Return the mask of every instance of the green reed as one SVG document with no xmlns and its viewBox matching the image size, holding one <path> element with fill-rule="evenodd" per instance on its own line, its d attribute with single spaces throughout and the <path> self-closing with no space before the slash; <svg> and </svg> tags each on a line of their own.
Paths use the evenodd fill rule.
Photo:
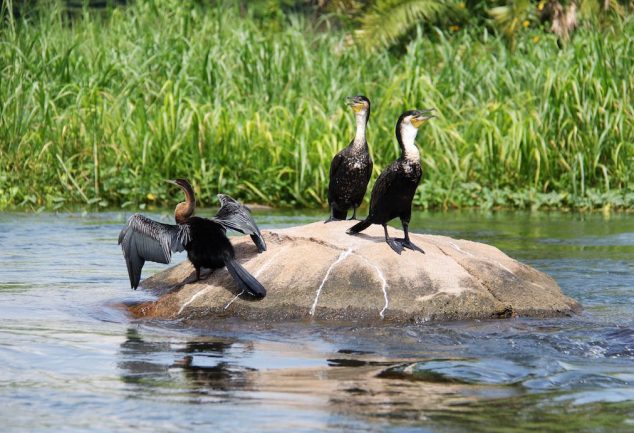
<svg viewBox="0 0 634 433">
<path fill-rule="evenodd" d="M 105 206 L 171 205 L 179 193 L 161 180 L 176 177 L 190 177 L 203 204 L 211 204 L 220 191 L 244 200 L 278 206 L 325 206 L 330 159 L 353 137 L 353 116 L 344 103 L 344 96 L 365 93 L 374 102 L 368 137 L 375 162 L 375 175 L 399 153 L 394 134 L 394 122 L 403 109 L 436 107 L 439 117 L 423 127 L 418 137 L 425 172 L 415 203 L 423 207 L 495 206 L 528 207 L 634 207 L 634 73 L 634 21 L 625 21 L 612 30 L 581 29 L 570 44 L 559 50 L 554 38 L 536 30 L 519 38 L 512 53 L 500 39 L 480 30 L 461 31 L 448 36 L 438 31 L 420 35 L 401 52 L 368 53 L 350 44 L 345 32 L 293 16 L 282 22 L 258 19 L 233 7 L 206 7 L 176 0 L 135 2 L 132 6 L 99 12 L 77 11 L 73 17 L 59 7 L 49 7 L 13 23 L 5 12 L 0 32 L 0 207 L 54 208 L 74 204 Z"/>
</svg>

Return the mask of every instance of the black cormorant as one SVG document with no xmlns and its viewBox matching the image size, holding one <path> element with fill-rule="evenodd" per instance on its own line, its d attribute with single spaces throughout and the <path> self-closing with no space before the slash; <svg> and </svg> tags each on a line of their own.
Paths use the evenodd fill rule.
<svg viewBox="0 0 634 433">
<path fill-rule="evenodd" d="M 331 163 L 328 195 L 328 199 L 331 210 L 331 214 L 327 222 L 335 220 L 345 220 L 349 209 L 353 209 L 352 219 L 356 219 L 356 210 L 362 202 L 372 173 L 373 164 L 366 139 L 366 129 L 371 110 L 370 101 L 364 96 L 348 97 L 348 104 L 355 113 L 356 123 L 356 131 L 355 136 L 348 146 L 335 155 Z"/>
<path fill-rule="evenodd" d="M 128 270 L 131 285 L 135 290 L 139 284 L 143 265 L 147 260 L 166 264 L 170 262 L 172 252 L 179 252 L 185 250 L 196 271 L 196 279 L 200 280 L 200 271 L 202 267 L 215 270 L 226 266 L 234 280 L 242 290 L 257 298 L 266 296 L 266 289 L 236 261 L 233 247 L 226 235 L 226 228 L 218 222 L 209 219 L 192 216 L 195 205 L 194 193 L 190 183 L 183 179 L 177 179 L 171 182 L 182 188 L 186 196 L 186 201 L 178 204 L 175 211 L 176 225 L 160 223 L 139 214 L 132 215 L 129 219 L 126 227 L 122 229 L 118 241 L 122 248 Z"/>
<path fill-rule="evenodd" d="M 249 235 L 258 249 L 260 253 L 266 250 L 266 245 L 264 240 L 257 225 L 253 219 L 248 208 L 226 194 L 217 194 L 221 206 L 216 215 L 210 219 L 219 223 L 225 228 Z M 183 220 L 192 216 L 196 207 L 196 202 L 193 189 L 187 180 L 183 179 L 166 180 L 182 188 L 187 199 L 177 205 L 176 212 L 180 214 Z"/>
<path fill-rule="evenodd" d="M 431 110 L 415 111 L 405 111 L 398 119 L 395 130 L 397 139 L 401 150 L 401 156 L 386 168 L 382 172 L 374 185 L 371 195 L 369 214 L 367 218 L 347 230 L 347 234 L 355 234 L 361 232 L 372 224 L 383 224 L 386 241 L 391 248 L 399 254 L 406 248 L 422 252 L 420 248 L 413 244 L 409 239 L 408 226 L 410 220 L 412 203 L 414 195 L 422 174 L 419 151 L 415 144 L 415 139 L 419 126 L 432 117 Z M 404 232 L 404 239 L 390 239 L 387 230 L 387 222 L 396 217 L 401 219 Z"/>
</svg>

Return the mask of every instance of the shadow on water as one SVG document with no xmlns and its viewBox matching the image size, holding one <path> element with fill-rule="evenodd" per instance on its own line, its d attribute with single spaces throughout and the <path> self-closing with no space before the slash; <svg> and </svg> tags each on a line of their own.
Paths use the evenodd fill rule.
<svg viewBox="0 0 634 433">
<path fill-rule="evenodd" d="M 634 217 L 625 214 L 605 215 L 468 213 L 416 213 L 411 227 L 417 230 L 490 243 L 554 276 L 567 294 L 581 301 L 586 311 L 573 318 L 448 322 L 399 327 L 310 322 L 274 324 L 225 320 L 202 329 L 175 322 L 133 321 L 111 305 L 132 304 L 151 295 L 130 290 L 116 237 L 126 214 L 0 215 L 0 240 L 7 246 L 0 251 L 0 408 L 4 431 L 176 432 L 195 427 L 238 433 L 243 431 L 478 432 L 586 431 L 591 432 L 634 431 Z M 279 227 L 316 221 L 322 214 L 256 214 L 264 227 Z M 165 267 L 150 263 L 144 270 L 146 276 Z M 169 222 L 171 214 L 155 216 Z"/>
</svg>

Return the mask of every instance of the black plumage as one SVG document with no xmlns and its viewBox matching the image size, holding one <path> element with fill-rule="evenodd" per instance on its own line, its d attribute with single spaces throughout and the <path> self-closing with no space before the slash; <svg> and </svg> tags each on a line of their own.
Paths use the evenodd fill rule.
<svg viewBox="0 0 634 433">
<path fill-rule="evenodd" d="M 188 225 L 174 225 L 157 222 L 140 214 L 134 214 L 128 220 L 127 226 L 119 233 L 118 244 L 122 246 L 132 288 L 136 289 L 140 281 L 142 268 L 146 261 L 168 264 L 171 260 L 172 252 L 182 252 L 190 240 L 190 231 Z"/>
<path fill-rule="evenodd" d="M 362 202 L 372 173 L 373 163 L 370 155 L 366 138 L 366 129 L 371 110 L 370 101 L 364 96 L 356 96 L 348 98 L 348 103 L 355 113 L 356 125 L 356 131 L 355 136 L 348 146 L 335 155 L 331 162 L 328 195 L 328 199 L 332 214 L 326 222 L 346 219 L 348 210 L 353 209 L 352 219 L 356 219 L 356 210 Z"/>
<path fill-rule="evenodd" d="M 172 252 L 187 251 L 188 258 L 196 270 L 196 279 L 199 280 L 201 268 L 218 269 L 226 266 L 233 279 L 243 291 L 257 298 L 263 298 L 266 294 L 265 288 L 235 260 L 234 248 L 226 235 L 226 228 L 220 223 L 210 219 L 191 216 L 193 210 L 191 201 L 195 203 L 192 188 L 186 180 L 180 179 L 173 182 L 181 187 L 186 192 L 187 201 L 177 205 L 175 215 L 177 225 L 160 223 L 139 214 L 135 214 L 129 218 L 127 226 L 122 229 L 118 241 L 122 248 L 132 288 L 136 289 L 140 281 L 142 268 L 146 260 L 166 264 L 170 262 Z"/>
<path fill-rule="evenodd" d="M 216 270 L 225 266 L 239 287 L 254 297 L 263 298 L 266 294 L 265 288 L 245 269 L 235 260 L 235 253 L 232 245 L 226 234 L 225 228 L 220 224 L 209 219 L 197 217 L 191 217 L 185 224 L 189 225 L 191 241 L 185 247 L 189 259 L 195 267 L 197 279 L 200 279 L 200 267 Z"/>
<path fill-rule="evenodd" d="M 396 125 L 396 135 L 401 151 L 400 157 L 384 169 L 375 183 L 371 195 L 370 208 L 368 217 L 347 230 L 347 234 L 355 234 L 364 230 L 372 224 L 381 224 L 384 228 L 386 242 L 393 250 L 399 254 L 406 248 L 422 252 L 422 250 L 411 242 L 409 238 L 408 227 L 411 216 L 412 201 L 417 187 L 420 181 L 422 173 L 419 153 L 414 141 L 418 127 L 424 122 L 434 116 L 430 114 L 431 110 L 415 111 L 405 111 L 399 118 Z M 400 217 L 404 232 L 404 239 L 390 239 L 387 232 L 387 223 L 395 217 Z"/>
<path fill-rule="evenodd" d="M 251 215 L 250 209 L 229 196 L 224 194 L 217 194 L 221 206 L 216 215 L 211 219 L 223 225 L 226 229 L 230 229 L 250 236 L 260 253 L 266 251 L 266 244 L 256 223 Z"/>
</svg>

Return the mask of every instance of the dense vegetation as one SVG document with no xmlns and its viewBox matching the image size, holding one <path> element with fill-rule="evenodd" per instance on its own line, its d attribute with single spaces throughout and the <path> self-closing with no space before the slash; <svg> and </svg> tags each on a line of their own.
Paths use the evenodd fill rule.
<svg viewBox="0 0 634 433">
<path fill-rule="evenodd" d="M 414 203 L 423 207 L 484 206 L 539 207 L 633 207 L 634 198 L 634 19 L 627 17 L 600 31 L 580 28 L 570 42 L 559 48 L 555 37 L 536 27 L 517 36 L 511 49 L 505 39 L 491 34 L 487 27 L 455 28 L 447 32 L 424 26 L 399 49 L 367 51 L 352 42 L 346 29 L 330 28 L 328 19 L 310 20 L 292 13 L 276 19 L 261 18 L 239 7 L 218 7 L 175 1 L 138 1 L 128 6 L 70 16 L 60 7 L 49 7 L 15 19 L 4 10 L 0 30 L 0 207 L 57 207 L 82 203 L 108 207 L 171 203 L 177 192 L 161 179 L 187 176 L 193 181 L 203 204 L 211 204 L 220 190 L 243 200 L 279 206 L 325 206 L 329 163 L 336 151 L 348 143 L 353 134 L 353 116 L 343 102 L 346 95 L 366 93 L 374 103 L 368 136 L 377 172 L 399 154 L 393 131 L 396 118 L 403 109 L 435 107 L 440 116 L 423 127 L 418 137 L 425 172 Z"/>
</svg>

